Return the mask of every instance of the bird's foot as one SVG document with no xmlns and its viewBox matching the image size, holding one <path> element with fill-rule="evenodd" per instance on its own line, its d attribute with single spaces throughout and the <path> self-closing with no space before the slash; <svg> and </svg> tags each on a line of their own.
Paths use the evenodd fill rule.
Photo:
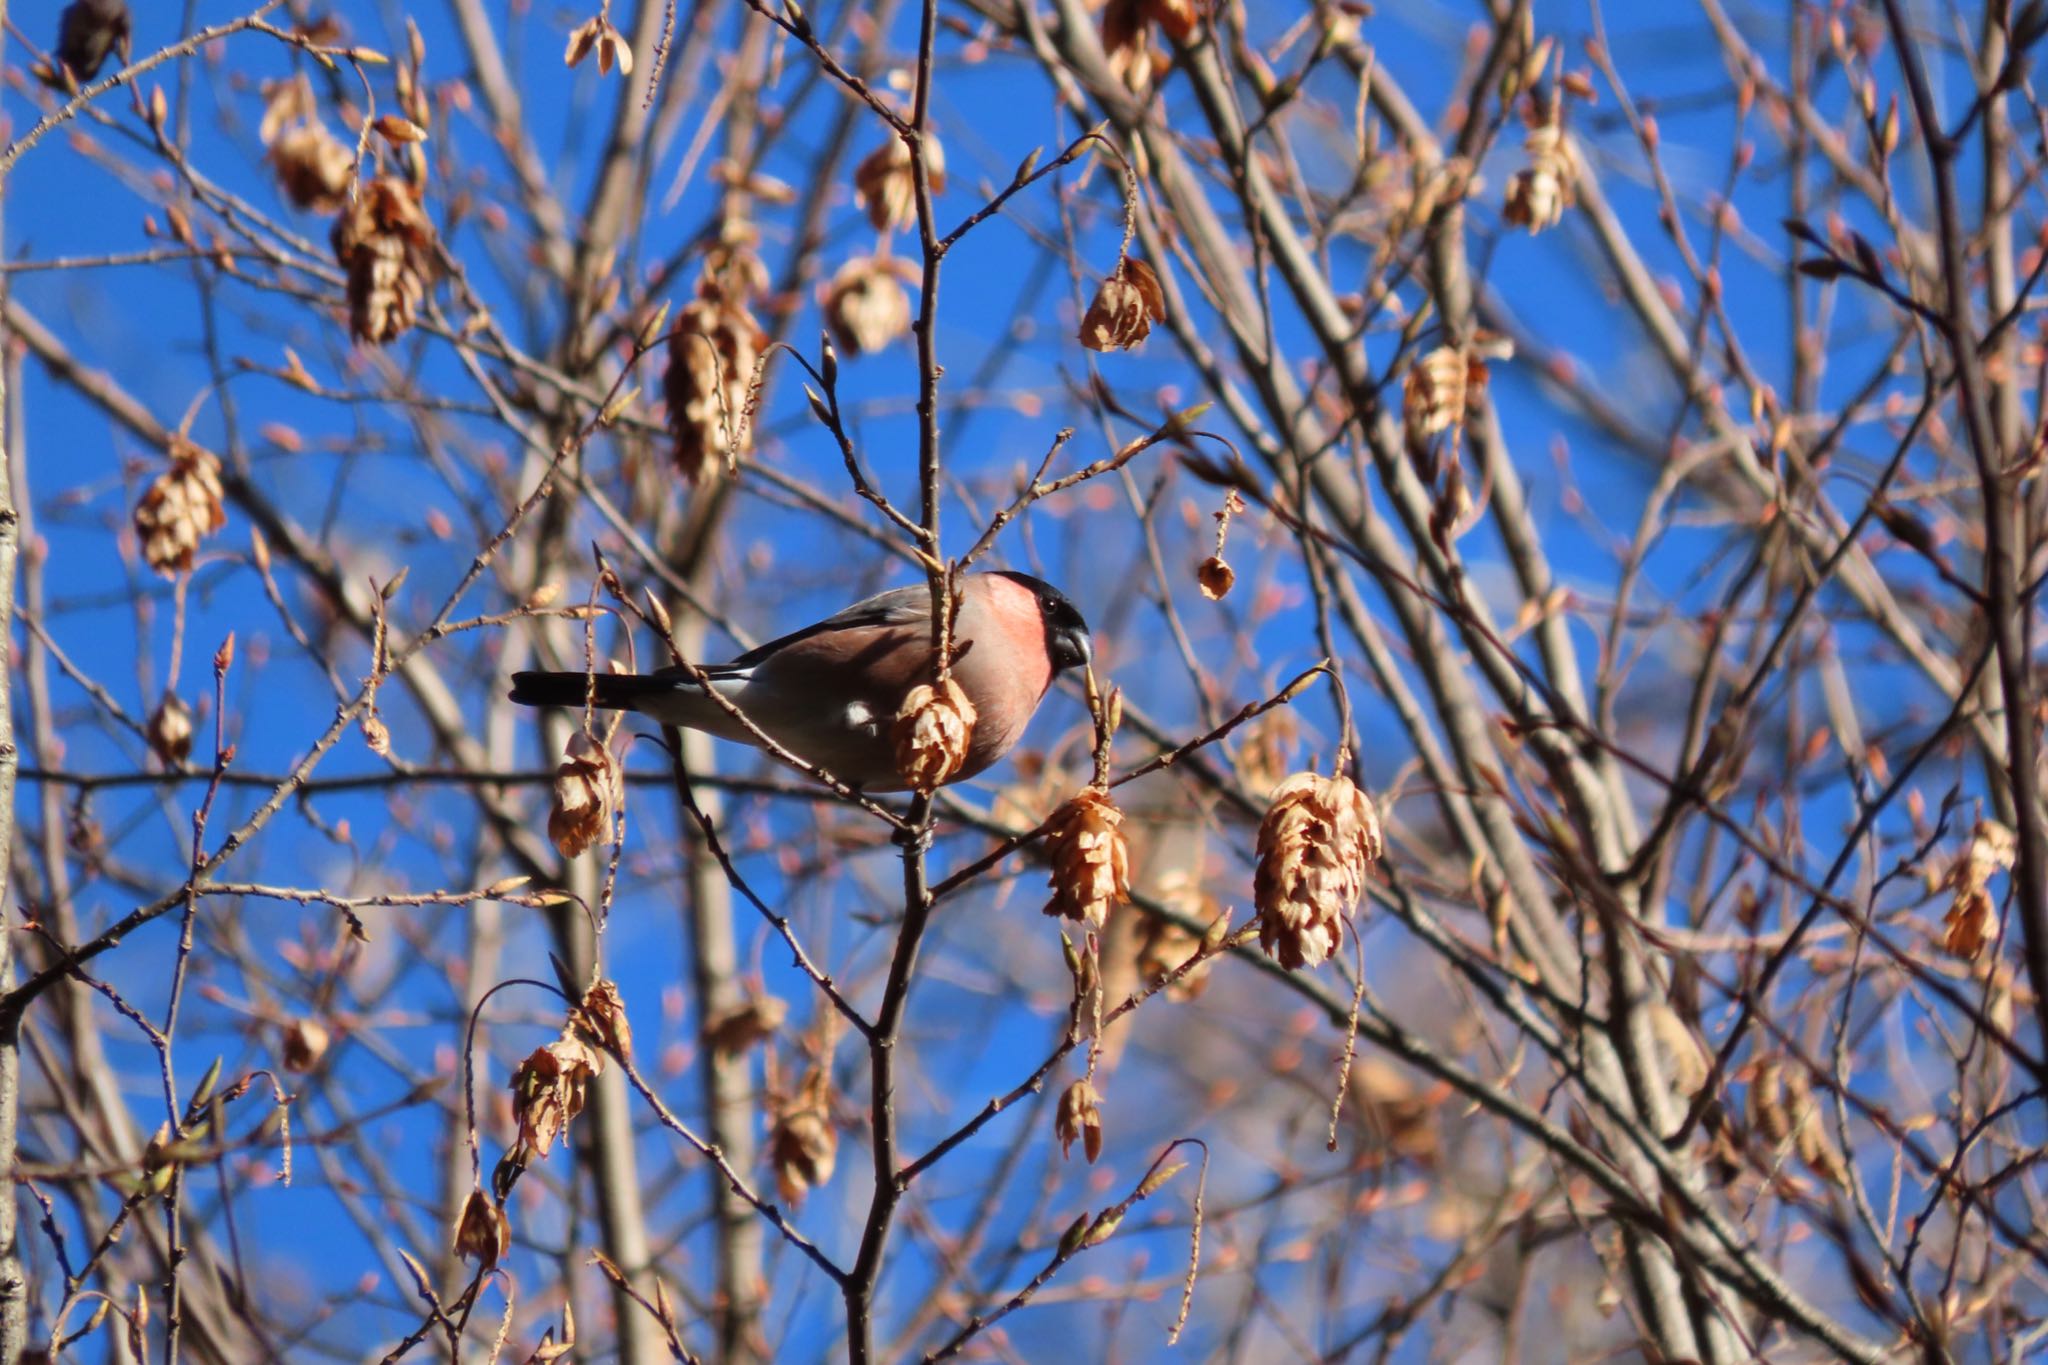
<svg viewBox="0 0 2048 1365">
<path fill-rule="evenodd" d="M 905 851 L 922 855 L 929 852 L 934 842 L 934 829 L 930 821 L 913 824 L 906 824 L 898 827 L 891 840 Z"/>
</svg>

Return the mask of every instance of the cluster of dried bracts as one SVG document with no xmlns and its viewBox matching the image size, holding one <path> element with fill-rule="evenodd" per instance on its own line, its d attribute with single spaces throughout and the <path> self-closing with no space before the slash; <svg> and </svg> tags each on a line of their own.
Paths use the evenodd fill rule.
<svg viewBox="0 0 2048 1365">
<path fill-rule="evenodd" d="M 322 214 L 338 213 L 346 204 L 355 169 L 355 150 L 335 135 L 322 117 L 310 82 L 303 75 L 264 84 L 265 109 L 257 131 L 286 197 L 299 209 Z"/>
<path fill-rule="evenodd" d="M 556 768 L 548 827 L 550 838 L 564 857 L 575 858 L 598 844 L 610 841 L 624 802 L 623 772 L 605 739 L 580 730 L 570 738 L 563 758 Z"/>
<path fill-rule="evenodd" d="M 944 784 L 964 765 L 977 715 L 975 707 L 959 684 L 949 676 L 934 684 L 920 684 L 908 693 L 894 721 L 891 732 L 897 768 L 913 791 L 929 792 Z"/>
<path fill-rule="evenodd" d="M 1083 318 L 1079 338 L 1083 345 L 1098 352 L 1136 348 L 1149 335 L 1152 323 L 1164 321 L 1166 315 L 1163 291 L 1154 269 L 1143 261 L 1125 254 L 1101 285 Z"/>
<path fill-rule="evenodd" d="M 1378 816 L 1368 796 L 1341 772 L 1328 778 L 1307 771 L 1291 777 L 1277 789 L 1259 830 L 1254 888 L 1261 946 L 1285 968 L 1317 967 L 1341 947 L 1345 923 L 1358 904 L 1370 865 L 1382 855 L 1382 839 Z"/>
<path fill-rule="evenodd" d="M 730 185 L 718 239 L 705 255 L 693 298 L 677 311 L 670 333 L 663 385 L 678 472 L 695 484 L 732 471 L 753 449 L 753 416 L 758 407 L 768 338 L 752 311 L 769 291 L 769 276 L 756 251 L 757 233 L 747 216 L 748 186 Z M 904 139 L 892 137 L 860 162 L 853 173 L 854 195 L 880 237 L 874 252 L 849 258 L 822 288 L 818 298 L 828 326 L 840 346 L 853 356 L 879 352 L 910 332 L 913 316 L 909 287 L 919 278 L 914 267 L 890 254 L 891 237 L 917 223 L 916 159 Z M 927 186 L 933 194 L 945 188 L 944 161 L 938 140 L 927 133 L 920 142 Z"/>
<path fill-rule="evenodd" d="M 908 287 L 918 283 L 919 274 L 909 262 L 887 253 L 886 242 L 873 255 L 851 257 L 834 275 L 823 291 L 821 302 L 827 323 L 839 345 L 852 356 L 877 353 L 909 333 L 914 317 Z"/>
<path fill-rule="evenodd" d="M 1168 911 L 1208 925 L 1201 933 L 1158 913 L 1148 913 L 1138 935 L 1137 967 L 1146 985 L 1183 1001 L 1199 993 L 1213 957 L 1255 935 L 1266 953 L 1287 969 L 1315 968 L 1338 951 L 1365 889 L 1371 865 L 1383 854 L 1378 814 L 1369 796 L 1340 771 L 1328 777 L 1301 771 L 1277 785 L 1258 832 L 1254 883 L 1255 925 L 1233 935 L 1228 913 L 1217 914 L 1192 877 L 1183 874 L 1152 889 Z M 1130 900 L 1129 859 L 1121 813 L 1105 788 L 1092 785 L 1058 808 L 1044 826 L 1052 894 L 1044 912 L 1085 926 L 1087 954 L 1066 945 L 1078 999 L 1099 991 L 1100 974 L 1092 956 L 1109 916 Z M 1055 1114 L 1055 1134 L 1065 1152 L 1079 1141 L 1091 1162 L 1101 1151 L 1103 1097 L 1091 1072 L 1064 1090 Z"/>
<path fill-rule="evenodd" d="M 379 162 L 388 153 L 405 163 L 403 172 L 358 177 L 358 147 L 336 136 L 322 116 L 312 85 L 302 74 L 263 85 L 264 110 L 257 131 L 284 196 L 303 211 L 335 215 L 330 235 L 336 260 L 343 270 L 350 331 L 355 340 L 376 345 L 392 341 L 415 324 L 436 273 L 437 234 L 421 202 L 427 164 L 420 149 L 431 115 L 419 75 L 425 46 L 414 28 L 408 56 L 396 66 L 396 91 L 401 111 L 372 119 L 361 140 Z M 178 431 L 166 439 L 166 465 L 147 485 L 131 516 L 139 553 L 147 566 L 170 578 L 191 572 L 200 544 L 225 526 L 221 461 Z M 119 1 L 81 0 L 66 10 L 56 56 L 73 81 L 90 78 L 110 50 L 127 42 L 128 11 Z M 186 216 L 172 207 L 173 232 L 190 246 L 198 243 Z M 151 743 L 160 755 L 176 752 L 175 723 L 160 728 L 169 738 Z M 312 386 L 293 357 L 293 376 Z"/>
<path fill-rule="evenodd" d="M 311 84 L 302 74 L 264 84 L 265 109 L 258 131 L 283 194 L 302 211 L 335 215 L 329 235 L 336 262 L 343 269 L 351 337 L 364 344 L 383 345 L 414 327 L 438 272 L 438 234 L 423 202 L 428 170 L 424 147 L 434 120 L 421 75 L 426 49 L 417 28 L 409 25 L 409 51 L 394 69 L 398 111 L 366 119 L 368 125 L 354 141 L 337 137 L 323 117 Z"/>
<path fill-rule="evenodd" d="M 1530 43 L 1522 60 L 1508 75 L 1522 95 L 1517 108 L 1525 128 L 1524 162 L 1508 183 L 1503 206 L 1504 220 L 1536 234 L 1556 225 L 1576 199 L 1579 170 L 1577 157 L 1563 122 L 1569 98 L 1591 103 L 1596 95 L 1590 76 L 1580 71 L 1565 72 L 1553 37 Z"/>
<path fill-rule="evenodd" d="M 337 219 L 331 235 L 335 256 L 346 272 L 351 334 L 359 341 L 381 344 L 395 339 L 413 326 L 433 276 L 434 227 L 420 204 L 415 185 L 396 177 L 382 175 L 360 188 L 352 205 Z"/>
<path fill-rule="evenodd" d="M 800 1204 L 809 1191 L 829 1182 L 836 1166 L 837 1130 L 830 1112 L 829 1074 L 821 1067 L 812 1069 L 793 1096 L 771 1103 L 772 1121 L 769 1133 L 768 1158 L 776 1174 L 778 1193 L 787 1203 Z"/>
<path fill-rule="evenodd" d="M 717 242 L 704 259 L 694 299 L 678 311 L 669 339 L 664 388 L 678 471 L 693 484 L 733 470 L 752 447 L 752 423 L 767 337 L 749 307 L 768 288 L 767 272 L 755 249 L 756 230 L 736 212 L 729 212 Z"/>
<path fill-rule="evenodd" d="M 1131 91 L 1142 93 L 1167 74 L 1173 59 L 1167 45 L 1185 45 L 1194 38 L 1206 7 L 1193 0 L 1108 0 L 1100 16 L 1100 39 L 1112 73 Z"/>
<path fill-rule="evenodd" d="M 1431 535 L 1440 546 L 1447 547 L 1474 522 L 1477 511 L 1459 452 L 1467 420 L 1482 410 L 1489 380 L 1488 361 L 1506 359 L 1514 353 L 1510 341 L 1479 329 L 1471 337 L 1443 344 L 1419 357 L 1410 367 L 1403 384 L 1403 427 L 1409 456 L 1419 480 L 1432 492 Z"/>
<path fill-rule="evenodd" d="M 455 1251 L 486 1269 L 496 1264 L 510 1249 L 510 1228 L 504 1205 L 511 1189 L 533 1159 L 545 1159 L 558 1139 L 565 1140 L 570 1126 L 586 1105 L 589 1087 L 605 1070 L 608 1056 L 628 1057 L 632 1046 L 631 1032 L 620 996 L 611 981 L 599 979 L 569 1009 L 560 1036 L 529 1054 L 515 1070 L 509 1084 L 514 1135 L 493 1172 L 490 1190 L 474 1189 L 460 1214 L 454 1234 Z"/>
<path fill-rule="evenodd" d="M 1081 923 L 1096 931 L 1103 928 L 1112 909 L 1130 898 L 1129 857 L 1125 838 L 1119 828 L 1125 818 L 1105 790 L 1092 787 L 1082 791 L 1056 811 L 1048 825 L 1044 850 L 1052 868 L 1050 881 L 1052 895 L 1043 913 Z"/>
<path fill-rule="evenodd" d="M 225 523 L 220 465 L 216 456 L 175 433 L 170 437 L 167 467 L 149 483 L 133 512 L 133 525 L 142 557 L 149 567 L 168 578 L 191 571 L 200 542 L 220 530 Z"/>
</svg>

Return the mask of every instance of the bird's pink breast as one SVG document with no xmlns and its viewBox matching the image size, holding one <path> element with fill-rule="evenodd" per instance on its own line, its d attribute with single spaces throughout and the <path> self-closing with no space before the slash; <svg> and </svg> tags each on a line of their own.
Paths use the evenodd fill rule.
<svg viewBox="0 0 2048 1365">
<path fill-rule="evenodd" d="M 1051 682 L 1052 672 L 1043 619 L 1034 593 L 1012 580 L 991 576 L 972 580 L 987 591 L 978 592 L 961 614 L 960 633 L 963 642 L 972 641 L 955 668 L 961 682 L 976 705 L 978 714 L 964 771 L 975 774 L 999 761 L 1020 738 Z"/>
</svg>

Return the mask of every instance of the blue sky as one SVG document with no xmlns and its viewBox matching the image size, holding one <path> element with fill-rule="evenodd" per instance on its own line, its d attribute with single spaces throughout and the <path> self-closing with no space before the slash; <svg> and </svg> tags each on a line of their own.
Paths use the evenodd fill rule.
<svg viewBox="0 0 2048 1365">
<path fill-rule="evenodd" d="M 504 441 L 488 421 L 451 413 L 448 451 L 371 406 L 320 402 L 240 363 L 276 368 L 289 345 L 325 385 L 357 387 L 362 367 L 325 311 L 243 287 L 204 302 L 185 266 L 15 274 L 15 296 L 170 426 L 196 404 L 192 435 L 233 459 L 356 579 L 411 569 L 395 619 L 420 625 L 464 571 L 479 535 L 456 497 L 484 486 L 464 460 Z M 1061 231 L 1050 185 L 969 238 L 948 265 L 941 330 L 950 394 L 995 362 L 1002 404 L 949 411 L 947 457 L 984 511 L 1062 426 L 1076 425 L 1073 465 L 1112 448 L 1076 395 L 1091 366 L 1139 413 L 1196 400 L 1187 369 L 1167 344 L 1096 360 L 1069 339 L 1087 283 L 1030 264 L 1032 234 Z M 173 621 L 169 588 L 114 549 L 154 454 L 30 363 L 23 402 L 37 531 L 48 548 L 51 633 L 137 719 L 161 692 Z M 928 1138 L 1019 1077 L 1052 1041 L 1063 971 L 1049 933 L 1014 960 L 984 961 L 980 914 L 1035 914 L 1039 874 L 1019 866 L 1015 884 L 941 915 L 936 967 L 919 986 L 912 1023 L 931 1092 L 953 1097 L 913 1121 Z M 283 772 L 333 714 L 334 693 L 288 638 L 244 565 L 248 519 L 233 514 L 192 581 L 181 691 L 196 700 L 213 647 L 232 629 L 242 650 L 228 687 L 229 730 L 242 771 Z M 1559 578 L 1603 606 L 1651 474 L 1558 405 L 1531 365 L 1497 365 L 1494 387 Z M 252 879 L 364 891 L 481 884 L 497 873 L 467 858 L 474 812 L 461 795 L 422 789 L 397 806 L 382 794 L 322 795 L 316 824 L 288 811 L 250 849 Z M 1500 229 L 1481 255 L 1488 285 L 1648 431 L 1666 432 L 1676 395 L 1615 310 L 1589 238 L 1570 226 L 1535 239 Z M 115 126 L 73 125 L 24 158 L 8 183 L 5 251 L 14 261 L 138 251 L 162 185 L 104 164 L 147 165 L 124 95 L 100 102 Z M 1126 586 L 1145 577 L 1141 547 L 1081 517 L 1122 493 L 1106 486 L 1030 515 L 1003 541 L 1002 556 L 1060 581 L 1104 634 L 1108 663 L 1138 705 L 1177 725 L 1193 716 L 1191 692 L 1151 612 L 1127 613 Z M 346 1352 L 402 1332 L 412 1311 L 391 1284 L 356 1285 L 375 1257 L 309 1152 L 300 1154 L 294 1185 L 237 1196 L 241 1234 L 264 1252 L 266 1293 L 334 1301 L 320 1338 Z M 758 638 L 906 576 L 859 540 L 747 491 L 729 525 L 722 605 Z M 445 1063 L 454 1034 L 443 953 L 460 945 L 457 912 L 375 912 L 376 939 L 348 988 L 395 973 L 375 1049 L 350 1044 L 332 1080 L 352 1112 L 375 1110 Z M 1707 201 L 1726 174 L 1734 116 L 1721 63 L 1689 9 L 1609 6 L 1616 62 L 1659 106 L 1668 164 L 1688 205 Z M 1076 135 L 1027 60 L 1000 55 L 980 64 L 943 63 L 934 111 L 954 179 L 939 216 L 956 222 L 1034 146 L 1054 150 Z M 258 84 L 295 68 L 283 45 L 245 33 L 162 76 L 177 114 L 191 113 L 196 165 L 322 251 L 326 224 L 282 205 L 257 153 Z M 604 949 L 650 1057 L 689 1032 L 671 1011 L 685 958 L 666 855 L 674 820 L 651 791 L 634 802 L 625 869 Z M 894 889 L 887 857 L 863 858 L 828 889 L 788 887 L 776 862 L 801 814 L 765 805 L 742 813 L 763 839 L 742 864 L 822 958 L 872 970 L 890 939 L 860 915 L 886 914 Z M 577 205 L 614 82 L 560 66 L 561 38 L 582 12 L 548 4 L 513 21 L 513 61 L 555 189 Z M 1744 229 L 1725 254 L 1728 308 L 1758 369 L 1780 383 L 1789 361 L 1774 141 L 1755 114 L 1759 161 L 1736 195 Z M 88 933 L 174 883 L 197 790 L 104 792 L 92 808 L 138 887 L 117 876 L 89 883 L 76 909 Z M 1319 657 L 1305 611 L 1289 609 L 1259 624 L 1254 660 L 1228 649 L 1243 604 L 1203 612 L 1190 575 L 1172 585 L 1198 651 L 1234 703 L 1264 694 Z M 203 950 L 193 965 L 200 1002 L 177 1043 L 181 1077 L 224 1054 L 229 1074 L 269 1062 L 275 1032 L 245 1024 L 282 982 L 248 977 Z M 1131 1105 L 1105 1175 L 1055 1170 L 1044 1210 L 1030 1196 L 1039 1168 L 1057 1166 L 1038 1142 L 992 1244 L 1058 1229 L 1066 1212 L 1130 1184 L 1183 1110 L 1149 1121 Z M 912 352 L 901 347 L 843 366 L 857 437 L 892 496 L 913 496 Z M 1442 108 L 1470 10 L 1386 3 L 1367 33 L 1426 113 Z M 1720 519 L 1695 500 L 1650 564 L 1644 605 L 1685 617 L 1717 600 L 1735 566 Z M 256 898 L 208 902 L 201 944 L 240 940 L 270 967 L 332 944 L 332 915 Z M 1656 269 L 1681 274 L 1611 99 L 1578 116 L 1605 188 Z M 761 458 L 838 497 L 845 477 L 784 360 L 774 369 Z M 698 95 L 670 152 L 650 170 L 657 200 L 621 270 L 637 271 L 701 229 L 716 202 L 702 163 L 675 209 L 658 207 L 705 103 Z M 826 1285 L 791 1261 L 769 1272 L 788 1358 L 829 1357 L 838 1332 Z M 55 682 L 67 767 L 96 773 L 134 769 L 142 746 L 89 711 L 80 688 Z M 432 1198 L 437 1117 L 416 1111 L 376 1121 L 369 1140 L 407 1196 Z M 484 269 L 493 243 L 477 215 L 449 239 L 515 337 L 538 346 L 553 316 L 522 313 L 517 263 Z M 162 1009 L 176 924 L 163 919 L 104 960 L 106 979 L 153 1017 Z M 429 197 L 438 220 L 459 189 L 504 204 L 503 169 L 471 115 L 435 129 L 464 171 Z M 1846 391 L 1878 358 L 1867 303 L 1843 295 L 1831 320 L 1828 392 Z M 1031 1107 L 946 1164 L 934 1200 L 956 1212 L 997 1169 L 1018 1121 L 1046 1127 Z M 425 392 L 468 405 L 479 395 L 448 347 L 406 339 L 388 353 Z M 1192 563 L 1207 535 L 1213 492 L 1181 478 L 1164 492 L 1170 564 Z M 851 104 L 820 88 L 764 169 L 792 180 Z M 109 1014 L 105 1038 L 145 1131 L 155 1123 L 155 1058 L 141 1037 Z M 1246 524 L 1233 542 L 1242 584 L 1303 592 L 1285 542 Z M 1369 776 L 1385 782 L 1404 766 L 1390 715 L 1353 673 Z M 476 717 L 498 685 L 492 644 L 456 641 L 441 659 Z M 845 1134 L 838 1180 L 803 1216 L 823 1228 L 866 1199 L 863 1142 Z M 500 995 L 493 1035 L 502 1057 L 530 1045 L 553 1006 L 530 991 Z M 1022 1356 L 1039 1360 L 1092 1318 L 1090 1309 L 1036 1309 L 1011 1324 Z M 1180 1227 L 1132 1236 L 1074 1274 L 1121 1275 L 1139 1250 L 1162 1275 L 1182 1252 Z M 1897 715 L 1932 720 L 1865 632 L 1844 621 L 1840 641 L 1874 691 L 1899 679 Z M 784 952 L 743 921 L 743 953 L 803 1018 L 810 1006 Z M 1099 193 L 1074 204 L 1084 257 L 1098 269 L 1114 262 L 1115 205 Z M 460 74 L 459 45 L 442 6 L 418 6 L 431 80 Z M 1647 680 L 1624 708 L 1623 731 L 1661 754 L 1664 690 Z M 689 1162 L 683 1183 L 649 1189 L 655 1224 L 689 1228 L 703 1185 Z M 542 934 L 515 908 L 505 974 L 547 977 Z M 828 268 L 873 237 L 848 197 L 830 216 Z M 350 8 L 354 40 L 395 50 L 399 5 Z M 385 710 L 400 755 L 428 759 L 425 731 L 395 686 Z M 1590 16 L 1581 4 L 1537 6 L 1574 67 Z M 1171 1293 L 1115 1328 L 1141 1358 L 1172 1309 Z M 1218 1163 L 1218 1191 L 1245 1195 L 1271 1167 L 1251 1151 Z M 1053 698 L 1028 743 L 1048 747 L 1080 723 L 1072 698 Z M 322 777 L 379 771 L 379 759 L 351 736 L 319 768 Z M 138 12 L 138 51 L 175 38 L 182 6 Z M 1332 712 L 1320 694 L 1303 705 L 1308 755 L 1328 759 Z M 1487 219 L 1518 157 L 1513 133 L 1482 169 Z M 365 1206 L 435 1237 L 436 1209 L 370 1198 Z M 1490 528 L 1466 543 L 1484 587 L 1501 571 Z M 261 797 L 242 788 L 222 794 L 213 826 L 230 829 Z M 978 530 L 958 497 L 947 506 L 949 549 L 963 550 Z M 787 211 L 762 217 L 766 253 L 778 268 L 790 233 Z M 12 18 L 34 37 L 50 30 L 56 5 L 16 5 Z M 345 685 L 368 670 L 367 648 L 351 639 L 336 652 Z M 819 322 L 807 284 L 790 341 L 810 348 Z M 930 1268 L 909 1252 L 887 1282 L 909 1296 Z M 705 1239 L 693 1229 L 672 1266 L 695 1281 Z M 558 1186 L 520 1224 L 548 1239 Z M 1816 821 L 1850 811 L 1839 785 L 1809 810 Z M 456 615 L 510 605 L 487 583 Z M 1192 1355 L 1213 1349 L 1217 1319 L 1198 1317 Z M 1290 1155 L 1324 1172 L 1319 1131 Z M 694 1082 L 670 1076 L 671 1101 L 693 1113 Z M 788 51 L 779 92 L 799 87 L 805 63 Z M 1775 54 L 1780 20 L 1757 21 L 1753 40 Z M 648 1133 L 642 1159 L 660 1170 L 669 1140 Z M 293 1123 L 317 1131 L 332 1117 L 313 1101 Z M 34 116 L 21 90 L 6 105 L 17 131 Z M 1363 250 L 1337 249 L 1334 272 L 1362 270 Z M 210 1 L 190 7 L 204 24 L 235 13 Z M 979 851 L 972 839 L 940 848 L 940 864 Z M 854 135 L 855 157 L 881 142 L 876 124 Z M 307 589 L 290 587 L 293 612 L 314 620 Z M 1154 461 L 1133 471 L 1147 492 L 1165 470 Z M 1258 1024 L 1284 1025 L 1289 1007 L 1270 1001 Z M 1553 460 L 1567 450 L 1578 511 Z M 521 766 L 547 762 L 528 731 Z M 653 746 L 638 746 L 634 766 L 659 769 Z M 1599 635 L 1575 633 L 1590 668 Z"/>
</svg>

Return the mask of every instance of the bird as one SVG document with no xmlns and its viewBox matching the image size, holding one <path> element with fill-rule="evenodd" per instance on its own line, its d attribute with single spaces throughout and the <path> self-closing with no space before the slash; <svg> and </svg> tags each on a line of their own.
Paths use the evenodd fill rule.
<svg viewBox="0 0 2048 1365">
<path fill-rule="evenodd" d="M 78 82 L 90 81 L 97 75 L 109 53 L 118 48 L 126 61 L 130 43 L 131 19 L 126 0 L 75 0 L 61 13 L 59 35 L 53 54 Z"/>
<path fill-rule="evenodd" d="M 931 595 L 926 585 L 883 592 L 701 672 L 710 687 L 781 747 L 861 793 L 907 790 L 898 768 L 890 727 L 910 689 L 932 680 Z M 1091 664 L 1094 648 L 1086 622 L 1071 601 L 1051 584 L 1023 572 L 1001 570 L 970 573 L 961 580 L 951 675 L 976 709 L 965 760 L 948 782 L 973 777 L 1001 760 L 1016 743 L 1058 674 Z M 685 667 L 668 667 L 649 674 L 591 674 L 583 672 L 515 672 L 509 699 L 522 705 L 633 711 L 667 724 L 758 747 L 760 741 Z"/>
</svg>

